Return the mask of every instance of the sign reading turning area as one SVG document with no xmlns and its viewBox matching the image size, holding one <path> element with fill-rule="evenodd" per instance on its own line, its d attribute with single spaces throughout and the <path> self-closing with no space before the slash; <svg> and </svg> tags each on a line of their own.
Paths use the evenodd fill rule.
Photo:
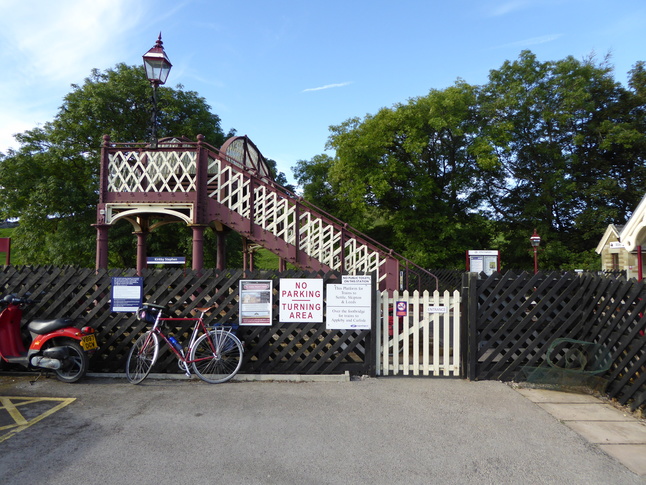
<svg viewBox="0 0 646 485">
<path fill-rule="evenodd" d="M 318 323 L 323 322 L 323 279 L 280 279 L 280 322 L 286 323 L 291 322 Z"/>
</svg>

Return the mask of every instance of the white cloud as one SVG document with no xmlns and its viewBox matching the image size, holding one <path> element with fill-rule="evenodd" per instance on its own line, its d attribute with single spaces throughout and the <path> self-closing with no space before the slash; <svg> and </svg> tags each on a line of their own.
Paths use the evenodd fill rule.
<svg viewBox="0 0 646 485">
<path fill-rule="evenodd" d="M 344 82 L 342 83 L 330 84 L 318 87 L 305 89 L 301 92 L 310 92 L 324 90 L 334 88 L 343 87 L 351 84 L 351 82 Z"/>
<path fill-rule="evenodd" d="M 0 103 L 3 113 L 0 119 L 0 152 L 5 152 L 8 146 L 15 146 L 12 135 L 51 120 L 72 83 L 81 83 L 93 68 L 106 69 L 127 57 L 129 36 L 141 21 L 151 1 L 132 2 L 128 0 L 38 0 L 26 2 L 21 0 L 0 0 L 0 63 L 3 67 L 3 74 L 0 78 Z M 146 51 L 143 45 L 141 55 Z M 150 48 L 154 42 L 152 38 Z"/>
<path fill-rule="evenodd" d="M 526 47 L 533 46 L 550 42 L 554 41 L 558 39 L 565 34 L 551 34 L 542 36 L 530 38 L 501 45 L 495 48 L 521 47 Z"/>
<path fill-rule="evenodd" d="M 12 61 L 19 63 L 19 72 L 28 82 L 40 79 L 55 82 L 66 79 L 82 77 L 88 74 L 88 66 L 103 68 L 104 66 L 113 64 L 119 54 L 119 46 L 125 45 L 125 41 L 119 38 L 139 23 L 143 11 L 137 4 L 126 0 L 58 0 L 54 2 L 46 1 L 28 2 L 15 2 L 0 18 L 1 42 L 6 45 L 0 57 L 10 56 Z"/>
<path fill-rule="evenodd" d="M 529 6 L 532 3 L 528 0 L 513 0 L 502 3 L 498 2 L 489 10 L 488 15 L 492 17 L 501 16 L 523 9 Z"/>
</svg>

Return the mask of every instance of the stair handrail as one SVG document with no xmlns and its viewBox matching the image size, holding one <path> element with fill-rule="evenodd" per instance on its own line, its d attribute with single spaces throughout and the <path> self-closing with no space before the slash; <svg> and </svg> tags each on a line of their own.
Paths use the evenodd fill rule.
<svg viewBox="0 0 646 485">
<path fill-rule="evenodd" d="M 224 156 L 219 149 L 202 140 L 197 142 L 182 139 L 175 142 L 165 141 L 153 148 L 149 143 L 141 142 L 122 142 L 116 143 L 111 141 L 106 147 L 109 152 L 131 149 L 133 151 L 148 151 L 159 152 L 180 150 L 185 151 L 197 151 L 200 146 L 216 158 L 227 165 L 253 179 L 255 185 L 265 186 L 280 193 L 286 197 L 304 205 L 327 221 L 348 231 L 361 243 L 366 243 L 374 248 L 377 252 L 386 257 L 391 257 L 398 260 L 400 264 L 404 263 L 408 274 L 411 265 L 417 273 L 425 275 L 434 279 L 436 286 L 436 291 L 439 291 L 439 280 L 436 275 L 400 254 L 334 216 L 273 180 L 267 181 L 255 174 L 255 170 L 246 168 L 241 162 L 237 163 L 232 162 L 230 155 Z M 418 289 L 421 290 L 420 283 L 422 279 L 418 279 Z"/>
</svg>

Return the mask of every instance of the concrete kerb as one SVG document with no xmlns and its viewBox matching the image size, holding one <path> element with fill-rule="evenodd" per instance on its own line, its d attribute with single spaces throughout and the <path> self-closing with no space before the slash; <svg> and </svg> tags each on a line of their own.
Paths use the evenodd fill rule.
<svg viewBox="0 0 646 485">
<path fill-rule="evenodd" d="M 277 382 L 349 382 L 351 378 L 350 374 L 347 370 L 344 374 L 319 375 L 287 374 L 238 374 L 231 379 L 231 381 L 246 382 L 254 381 Z M 198 376 L 192 376 L 188 377 L 184 374 L 173 374 L 151 373 L 146 379 L 167 380 L 183 380 L 192 379 L 199 380 Z M 113 378 L 126 379 L 125 373 L 88 373 L 86 376 L 94 378 Z"/>
</svg>

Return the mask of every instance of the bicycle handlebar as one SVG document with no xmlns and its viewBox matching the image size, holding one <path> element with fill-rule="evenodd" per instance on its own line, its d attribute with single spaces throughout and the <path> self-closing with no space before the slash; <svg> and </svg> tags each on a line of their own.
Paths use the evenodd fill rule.
<svg viewBox="0 0 646 485">
<path fill-rule="evenodd" d="M 146 302 L 142 304 L 142 307 L 149 307 L 158 309 L 162 310 L 166 308 L 166 306 L 164 305 L 160 305 Z"/>
</svg>

